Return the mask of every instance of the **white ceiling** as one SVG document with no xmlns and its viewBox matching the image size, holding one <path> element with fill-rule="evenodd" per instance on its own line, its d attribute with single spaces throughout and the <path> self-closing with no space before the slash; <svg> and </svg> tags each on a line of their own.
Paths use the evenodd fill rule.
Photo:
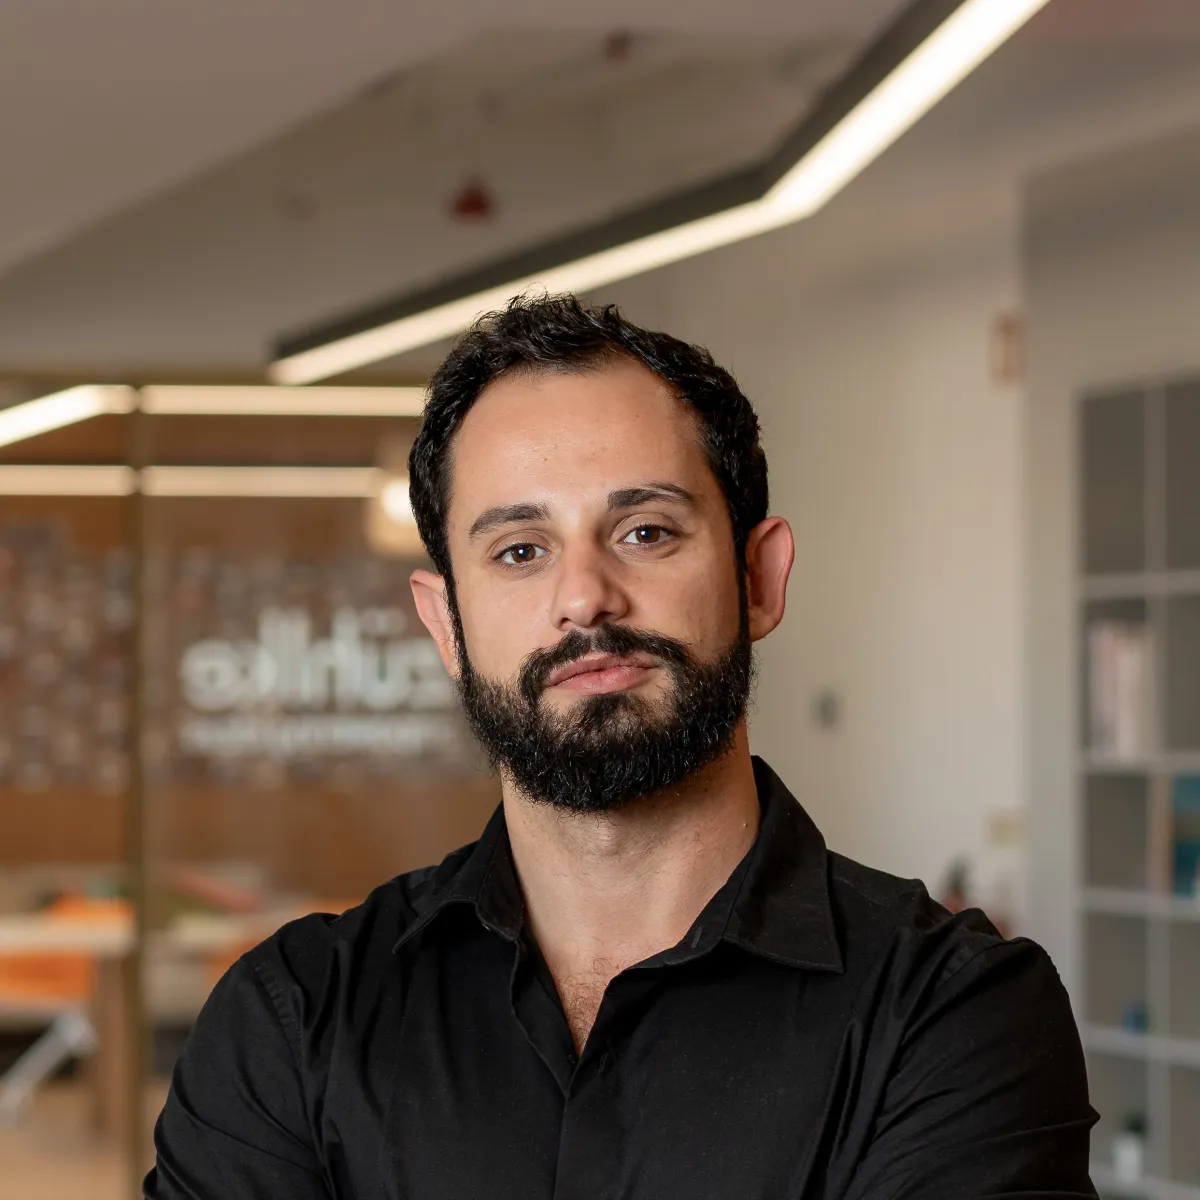
<svg viewBox="0 0 1200 1200">
<path fill-rule="evenodd" d="M 0 0 L 0 375 L 125 374 L 143 369 L 247 372 L 262 369 L 270 338 L 458 270 L 759 155 L 897 0 L 610 0 L 599 28 L 596 4 L 510 0 L 503 25 L 490 21 L 481 0 L 443 0 L 417 15 L 370 0 L 206 0 L 188 7 L 176 0 Z M 1036 21 L 831 207 L 847 215 L 844 236 L 826 236 L 836 213 L 794 238 L 824 240 L 837 271 L 974 227 L 1009 221 L 1021 179 L 1051 163 L 1200 122 L 1200 0 L 1053 0 Z M 446 202 L 466 176 L 483 175 L 500 201 L 496 220 L 476 226 L 450 220 Z M 619 24 L 645 29 L 624 62 L 606 62 L 602 35 Z"/>
<path fill-rule="evenodd" d="M 901 4 L 901 0 L 609 0 L 505 0 L 278 0 L 4 0 L 0 5 L 0 270 L 119 210 L 212 167 L 349 98 L 381 77 L 491 29 L 628 30 L 793 38 L 864 37 Z"/>
<path fill-rule="evenodd" d="M 167 188 L 15 264 L 0 276 L 0 357 L 6 372 L 57 366 L 187 367 L 217 360 L 261 364 L 271 336 L 404 287 L 420 285 L 760 157 L 789 129 L 819 87 L 837 74 L 854 42 L 658 34 L 639 36 L 618 63 L 605 54 L 605 39 L 586 32 L 509 32 L 473 38 L 178 186 Z M 497 200 L 494 219 L 467 224 L 452 218 L 449 201 L 473 175 L 481 178 Z"/>
</svg>

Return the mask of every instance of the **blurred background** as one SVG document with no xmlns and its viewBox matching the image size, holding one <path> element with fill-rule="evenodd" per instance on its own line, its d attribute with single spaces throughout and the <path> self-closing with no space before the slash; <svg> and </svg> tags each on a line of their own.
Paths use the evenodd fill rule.
<svg viewBox="0 0 1200 1200">
<path fill-rule="evenodd" d="M 736 375 L 763 419 L 775 510 L 791 521 L 799 543 L 788 617 L 763 656 L 751 737 L 841 852 L 926 883 L 948 906 L 981 905 L 1007 933 L 1033 935 L 1050 950 L 1070 990 L 1090 1058 L 1096 1182 L 1108 1196 L 1200 1198 L 1200 8 L 1193 0 L 1005 0 L 1010 27 L 909 113 L 902 89 L 883 97 L 894 121 L 807 207 L 776 202 L 905 63 L 965 12 L 999 11 L 993 0 L 638 0 L 483 3 L 75 0 L 8 0 L 0 25 L 0 1200 L 131 1200 L 174 1057 L 208 991 L 228 962 L 295 914 L 352 906 L 377 884 L 475 837 L 499 795 L 460 723 L 450 685 L 413 611 L 406 576 L 420 561 L 403 471 L 427 376 L 487 291 L 541 278 L 623 306 L 632 319 L 705 344 Z"/>
</svg>

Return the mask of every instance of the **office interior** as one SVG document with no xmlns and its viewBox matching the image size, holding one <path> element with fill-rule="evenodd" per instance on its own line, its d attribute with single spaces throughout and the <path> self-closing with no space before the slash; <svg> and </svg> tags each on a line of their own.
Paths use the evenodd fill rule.
<svg viewBox="0 0 1200 1200">
<path fill-rule="evenodd" d="M 208 3 L 204 20 L 117 0 L 72 12 L 18 2 L 0 19 L 0 468 L 0 1199 L 130 1200 L 149 1161 L 149 1131 L 187 1029 L 225 966 L 293 915 L 352 907 L 375 885 L 475 838 L 499 797 L 411 603 L 407 574 L 425 561 L 405 501 L 405 457 L 445 336 L 296 389 L 273 382 L 267 366 L 278 339 L 495 260 L 762 158 L 905 6 L 897 0 L 642 4 L 476 7 L 347 4 L 301 16 L 277 0 Z M 1094 1107 L 1093 1176 L 1102 1196 L 1200 1198 L 1200 147 L 1200 10 L 1186 0 L 1051 0 L 812 216 L 584 292 L 713 351 L 758 407 L 771 469 L 772 509 L 792 522 L 798 546 L 786 620 L 761 655 L 750 737 L 840 852 L 926 884 L 947 905 L 979 904 L 1005 932 L 1045 944 L 1068 985 L 1087 1051 Z M 31 402 L 65 395 L 74 418 L 25 421 Z"/>
</svg>

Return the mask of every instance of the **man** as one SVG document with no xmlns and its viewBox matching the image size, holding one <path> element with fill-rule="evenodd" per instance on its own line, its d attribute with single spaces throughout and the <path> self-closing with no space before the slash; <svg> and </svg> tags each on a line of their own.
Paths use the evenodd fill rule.
<svg viewBox="0 0 1200 1200">
<path fill-rule="evenodd" d="M 978 911 L 949 916 L 918 883 L 889 877 L 828 852 L 817 829 L 767 765 L 749 755 L 745 713 L 752 675 L 751 646 L 781 621 L 794 544 L 786 522 L 768 515 L 767 471 L 755 415 L 733 379 L 702 350 L 562 297 L 517 300 L 463 337 L 434 377 L 410 462 L 412 503 L 434 570 L 412 573 L 415 601 L 502 782 L 503 804 L 480 839 L 433 868 L 398 877 L 343 917 L 313 916 L 288 926 L 237 964 L 213 993 L 183 1052 L 156 1135 L 159 1163 L 146 1182 L 154 1200 L 552 1200 L 928 1200 L 1089 1197 L 1088 1140 L 1092 1121 L 1078 1036 L 1056 971 L 1033 942 L 1003 940 Z"/>
</svg>

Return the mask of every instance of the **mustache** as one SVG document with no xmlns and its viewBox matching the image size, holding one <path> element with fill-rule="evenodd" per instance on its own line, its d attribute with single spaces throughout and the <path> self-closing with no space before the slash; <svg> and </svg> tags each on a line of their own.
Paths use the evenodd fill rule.
<svg viewBox="0 0 1200 1200">
<path fill-rule="evenodd" d="M 618 625 L 603 625 L 590 634 L 576 629 L 564 636 L 555 646 L 533 651 L 523 660 L 518 677 L 518 689 L 528 707 L 535 707 L 550 673 L 589 654 L 596 653 L 626 656 L 639 653 L 658 659 L 673 667 L 687 666 L 694 660 L 686 644 L 662 634 Z"/>
</svg>

